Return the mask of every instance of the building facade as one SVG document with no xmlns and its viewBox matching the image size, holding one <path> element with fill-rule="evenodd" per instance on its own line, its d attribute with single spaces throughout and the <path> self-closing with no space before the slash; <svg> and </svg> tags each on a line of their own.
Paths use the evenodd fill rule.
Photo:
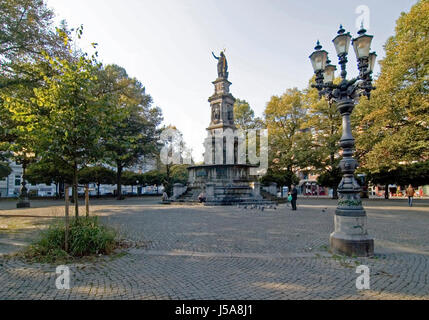
<svg viewBox="0 0 429 320">
<path fill-rule="evenodd" d="M 12 170 L 11 174 L 0 181 L 0 198 L 15 198 L 19 196 L 22 185 L 22 180 L 23 170 L 21 165 L 14 162 L 10 162 L 9 165 Z M 58 186 L 54 183 L 48 184 L 40 184 L 32 185 L 27 181 L 26 186 L 30 197 L 53 197 L 61 190 L 57 190 Z M 154 194 L 161 193 L 163 189 L 152 186 L 143 187 L 133 186 L 122 186 L 122 194 L 146 194 L 144 193 Z M 137 173 L 142 173 L 156 169 L 156 160 L 147 160 L 127 169 Z M 114 195 L 117 189 L 116 185 L 108 185 L 102 184 L 100 187 L 100 195 Z M 98 186 L 94 183 L 90 183 L 89 186 L 91 196 L 97 195 Z M 84 193 L 84 188 L 79 186 L 78 191 L 79 195 Z M 111 167 L 112 171 L 116 168 Z"/>
</svg>

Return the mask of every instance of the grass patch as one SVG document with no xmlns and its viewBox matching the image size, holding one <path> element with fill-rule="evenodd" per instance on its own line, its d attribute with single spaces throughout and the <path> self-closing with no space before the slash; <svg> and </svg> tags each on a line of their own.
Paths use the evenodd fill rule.
<svg viewBox="0 0 429 320">
<path fill-rule="evenodd" d="M 77 219 L 73 217 L 70 221 L 68 243 L 68 251 L 65 250 L 65 226 L 64 221 L 58 222 L 52 225 L 46 230 L 42 231 L 40 238 L 22 252 L 22 256 L 27 260 L 33 262 L 47 263 L 64 262 L 80 258 L 102 254 L 107 255 L 112 253 L 118 245 L 116 230 L 105 226 L 100 223 L 97 217 L 81 217 Z"/>
</svg>

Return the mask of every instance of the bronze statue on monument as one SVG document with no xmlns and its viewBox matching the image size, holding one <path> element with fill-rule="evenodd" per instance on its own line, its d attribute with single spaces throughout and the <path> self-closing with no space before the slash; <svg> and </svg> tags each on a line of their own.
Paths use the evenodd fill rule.
<svg viewBox="0 0 429 320">
<path fill-rule="evenodd" d="M 228 78 L 228 74 L 227 69 L 228 71 L 228 66 L 225 54 L 224 55 L 224 51 L 220 51 L 220 56 L 218 57 L 212 52 L 213 57 L 218 60 L 217 68 L 218 72 L 218 78 L 222 78 L 226 79 Z"/>
</svg>

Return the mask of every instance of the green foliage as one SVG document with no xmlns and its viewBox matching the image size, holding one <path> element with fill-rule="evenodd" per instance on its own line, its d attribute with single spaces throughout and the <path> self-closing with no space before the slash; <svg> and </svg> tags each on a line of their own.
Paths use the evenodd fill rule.
<svg viewBox="0 0 429 320">
<path fill-rule="evenodd" d="M 72 219 L 69 227 L 68 252 L 65 251 L 65 226 L 63 222 L 51 226 L 46 230 L 42 232 L 40 239 L 28 247 L 24 252 L 24 257 L 35 262 L 46 262 L 51 263 L 73 258 L 78 258 L 98 254 L 110 254 L 115 248 L 117 243 L 115 231 L 100 224 L 97 217 L 85 217 L 87 218 Z"/>
<path fill-rule="evenodd" d="M 53 20 L 54 14 L 51 10 L 47 8 L 43 0 L 4 0 L 0 2 L 0 67 L 2 71 L 0 78 L 0 88 L 3 88 L 20 84 L 28 84 L 38 80 L 37 73 L 29 72 L 24 63 L 36 61 L 41 58 L 43 51 L 58 55 L 66 50 L 61 38 L 51 26 Z"/>
<path fill-rule="evenodd" d="M 105 153 L 104 158 L 108 163 L 117 167 L 117 182 L 118 198 L 122 198 L 121 191 L 121 183 L 123 169 L 133 165 L 139 161 L 142 156 L 147 155 L 152 155 L 157 153 L 157 127 L 162 120 L 160 109 L 151 107 L 152 99 L 149 95 L 145 93 L 145 88 L 137 79 L 129 77 L 124 69 L 116 65 L 109 65 L 98 71 L 98 90 L 104 97 L 102 102 L 113 107 L 113 112 L 123 116 L 119 119 L 107 119 L 108 123 L 106 137 L 103 144 L 105 149 Z"/>
<path fill-rule="evenodd" d="M 175 183 L 180 183 L 185 184 L 187 183 L 189 174 L 187 169 L 188 165 L 174 165 L 173 167 L 172 165 L 171 172 L 172 182 Z"/>
<path fill-rule="evenodd" d="M 143 173 L 144 179 L 147 185 L 158 185 L 156 186 L 164 185 L 164 191 L 170 196 L 172 195 L 173 187 L 174 183 L 179 183 L 186 184 L 188 180 L 188 171 L 187 169 L 188 165 L 167 165 L 163 171 L 156 170 L 150 171 L 144 174 Z"/>
<path fill-rule="evenodd" d="M 259 128 L 263 128 L 263 122 L 260 118 L 256 117 L 253 110 L 250 106 L 248 102 L 244 100 L 237 99 L 234 105 L 234 121 L 238 128 L 245 130 Z"/>
<path fill-rule="evenodd" d="M 42 69 L 49 73 L 50 66 L 45 54 L 70 59 L 70 53 L 61 36 L 52 26 L 54 14 L 51 10 L 47 8 L 43 0 L 2 0 L 0 4 L 0 131 L 0 152 L 11 151 L 19 152 L 21 151 L 32 152 L 34 143 L 31 133 L 32 126 L 25 120 L 16 118 L 5 104 L 7 97 L 19 97 L 24 101 L 34 97 L 34 89 L 43 83 Z M 63 22 L 59 30 L 67 33 L 67 25 Z M 21 160 L 16 158 L 13 160 Z"/>
<path fill-rule="evenodd" d="M 72 183 L 72 178 L 73 174 L 71 170 L 63 167 L 58 166 L 54 163 L 44 159 L 37 162 L 32 163 L 27 167 L 25 176 L 28 181 L 33 185 L 41 183 L 49 184 L 54 183 Z"/>
<path fill-rule="evenodd" d="M 158 140 L 159 146 L 162 149 L 160 153 L 158 170 L 159 172 L 154 175 L 159 180 L 156 182 L 161 182 L 164 187 L 164 191 L 170 196 L 172 195 L 173 187 L 174 183 L 186 183 L 188 175 L 186 162 L 192 162 L 190 149 L 188 148 L 183 140 L 183 135 L 174 125 L 169 125 L 162 128 L 163 133 L 160 135 L 160 139 Z M 169 132 L 168 135 L 164 133 Z"/>
<path fill-rule="evenodd" d="M 53 61 L 54 68 L 58 70 L 59 75 L 50 77 L 45 76 L 46 86 L 35 89 L 35 98 L 31 107 L 37 108 L 30 117 L 34 115 L 38 124 L 35 128 L 34 133 L 38 138 L 39 155 L 51 158 L 55 157 L 71 167 L 75 165 L 83 165 L 98 158 L 100 153 L 99 141 L 107 129 L 105 125 L 107 119 L 115 114 L 99 102 L 93 95 L 96 65 L 94 61 L 81 57 L 78 61 L 73 63 L 65 61 Z M 40 115 L 40 108 L 44 112 Z"/>
<path fill-rule="evenodd" d="M 384 185 L 391 184 L 395 184 L 403 186 L 407 186 L 409 184 L 416 186 L 423 185 L 427 184 L 429 180 L 429 160 L 424 162 L 419 162 L 408 165 L 400 165 L 395 168 L 383 167 L 373 171 L 367 173 L 367 179 L 374 184 L 379 184 Z"/>
<path fill-rule="evenodd" d="M 303 93 L 296 88 L 289 89 L 281 96 L 273 96 L 268 103 L 264 113 L 265 119 L 265 123 L 268 129 L 269 137 L 269 166 L 273 172 L 281 173 L 287 171 L 291 171 L 297 167 L 305 168 L 311 164 L 312 155 L 314 152 L 312 145 L 312 136 L 311 131 L 305 125 L 308 120 L 307 112 L 308 108 L 305 102 Z"/>
<path fill-rule="evenodd" d="M 133 186 L 137 185 L 141 183 L 141 179 L 140 181 L 141 176 L 140 174 L 128 171 L 124 171 L 122 175 L 122 180 L 121 180 L 124 185 L 128 185 Z M 137 182 L 138 181 L 140 182 Z"/>
<path fill-rule="evenodd" d="M 261 178 L 261 183 L 265 185 L 269 185 L 269 183 L 274 182 L 280 187 L 281 186 L 291 186 L 292 184 L 296 184 L 295 185 L 299 183 L 299 179 L 292 171 L 276 172 L 271 169 L 268 169 L 267 173 Z"/>
<path fill-rule="evenodd" d="M 89 58 L 87 53 L 73 52 L 69 37 L 66 32 L 59 30 L 59 34 L 63 37 L 64 43 L 73 56 L 65 59 L 47 52 L 42 52 L 44 64 L 37 63 L 31 64 L 32 69 L 39 74 L 42 80 L 29 94 L 21 95 L 12 90 L 1 91 L 1 97 L 7 110 L 11 113 L 12 120 L 16 123 L 15 129 L 19 149 L 34 152 L 39 159 L 53 163 L 55 167 L 60 167 L 72 171 L 74 194 L 77 198 L 78 168 L 94 162 L 98 159 L 103 151 L 100 142 L 109 128 L 108 124 L 120 116 L 107 105 L 103 104 L 96 94 L 96 72 L 100 67 L 96 60 L 94 55 Z M 75 200 L 75 214 L 78 215 L 78 204 Z M 82 30 L 78 29 L 78 38 Z"/>
<path fill-rule="evenodd" d="M 336 189 L 340 182 L 342 178 L 342 174 L 341 170 L 337 167 L 335 167 L 331 170 L 325 170 L 327 171 L 321 173 L 317 179 L 317 183 L 322 186 L 328 187 Z"/>
<path fill-rule="evenodd" d="M 0 180 L 6 178 L 8 176 L 9 176 L 12 171 L 12 170 L 8 164 L 3 162 L 0 162 Z"/>
<path fill-rule="evenodd" d="M 324 174 L 327 176 L 332 176 L 333 180 L 337 180 L 336 176 L 340 175 L 337 169 L 339 161 L 339 141 L 341 137 L 341 127 L 342 121 L 340 113 L 338 112 L 335 104 L 331 104 L 324 99 L 319 99 L 318 93 L 317 89 L 309 87 L 304 92 L 304 99 L 309 109 L 308 120 L 303 126 L 312 132 L 311 143 L 311 155 L 307 155 L 308 157 L 307 161 L 309 162 L 315 173 Z M 326 186 L 335 187 L 332 183 L 328 184 L 321 184 Z M 341 80 L 336 78 L 335 83 Z M 339 181 L 335 186 L 338 186 Z"/>
<path fill-rule="evenodd" d="M 91 166 L 83 168 L 79 171 L 79 182 L 85 184 L 91 183 L 102 184 L 113 184 L 115 181 L 115 177 L 116 173 L 112 170 L 108 168 L 101 166 Z"/>
<path fill-rule="evenodd" d="M 429 29 L 429 1 L 421 0 L 416 3 L 408 13 L 403 13 L 397 21 L 394 35 L 385 43 L 386 57 L 381 62 L 381 73 L 375 84 L 377 88 L 374 92 L 370 101 L 363 99 L 356 109 L 354 120 L 358 128 L 357 143 L 357 148 L 361 158 L 361 162 L 366 168 L 375 172 L 381 168 L 394 169 L 400 162 L 425 161 L 429 156 L 429 106 L 428 93 L 429 89 L 427 76 L 429 72 L 429 43 L 428 39 Z"/>
<path fill-rule="evenodd" d="M 166 177 L 165 173 L 163 173 L 157 170 L 151 170 L 153 171 L 149 171 L 143 174 L 145 183 L 148 185 L 156 185 L 160 186 L 162 184 Z"/>
</svg>

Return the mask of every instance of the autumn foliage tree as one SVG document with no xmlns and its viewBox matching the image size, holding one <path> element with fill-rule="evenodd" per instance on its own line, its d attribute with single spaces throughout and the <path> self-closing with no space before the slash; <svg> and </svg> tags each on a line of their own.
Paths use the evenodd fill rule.
<svg viewBox="0 0 429 320">
<path fill-rule="evenodd" d="M 269 136 L 269 166 L 273 174 L 285 174 L 290 175 L 298 167 L 305 168 L 311 165 L 310 159 L 314 155 L 311 137 L 311 132 L 305 125 L 308 120 L 307 112 L 308 108 L 304 101 L 304 94 L 299 90 L 295 88 L 289 89 L 281 96 L 273 96 L 268 103 L 264 113 L 265 121 Z"/>
<path fill-rule="evenodd" d="M 395 35 L 389 38 L 385 45 L 386 57 L 380 62 L 381 68 L 381 73 L 375 84 L 377 88 L 374 92 L 370 100 L 363 99 L 356 109 L 355 116 L 357 149 L 362 165 L 374 172 L 381 168 L 388 168 L 395 169 L 400 163 L 410 163 L 414 161 L 423 161 L 429 159 L 429 104 L 428 95 L 429 87 L 428 83 L 429 65 L 429 0 L 421 0 L 414 5 L 408 13 L 402 13 L 396 24 Z"/>
</svg>

